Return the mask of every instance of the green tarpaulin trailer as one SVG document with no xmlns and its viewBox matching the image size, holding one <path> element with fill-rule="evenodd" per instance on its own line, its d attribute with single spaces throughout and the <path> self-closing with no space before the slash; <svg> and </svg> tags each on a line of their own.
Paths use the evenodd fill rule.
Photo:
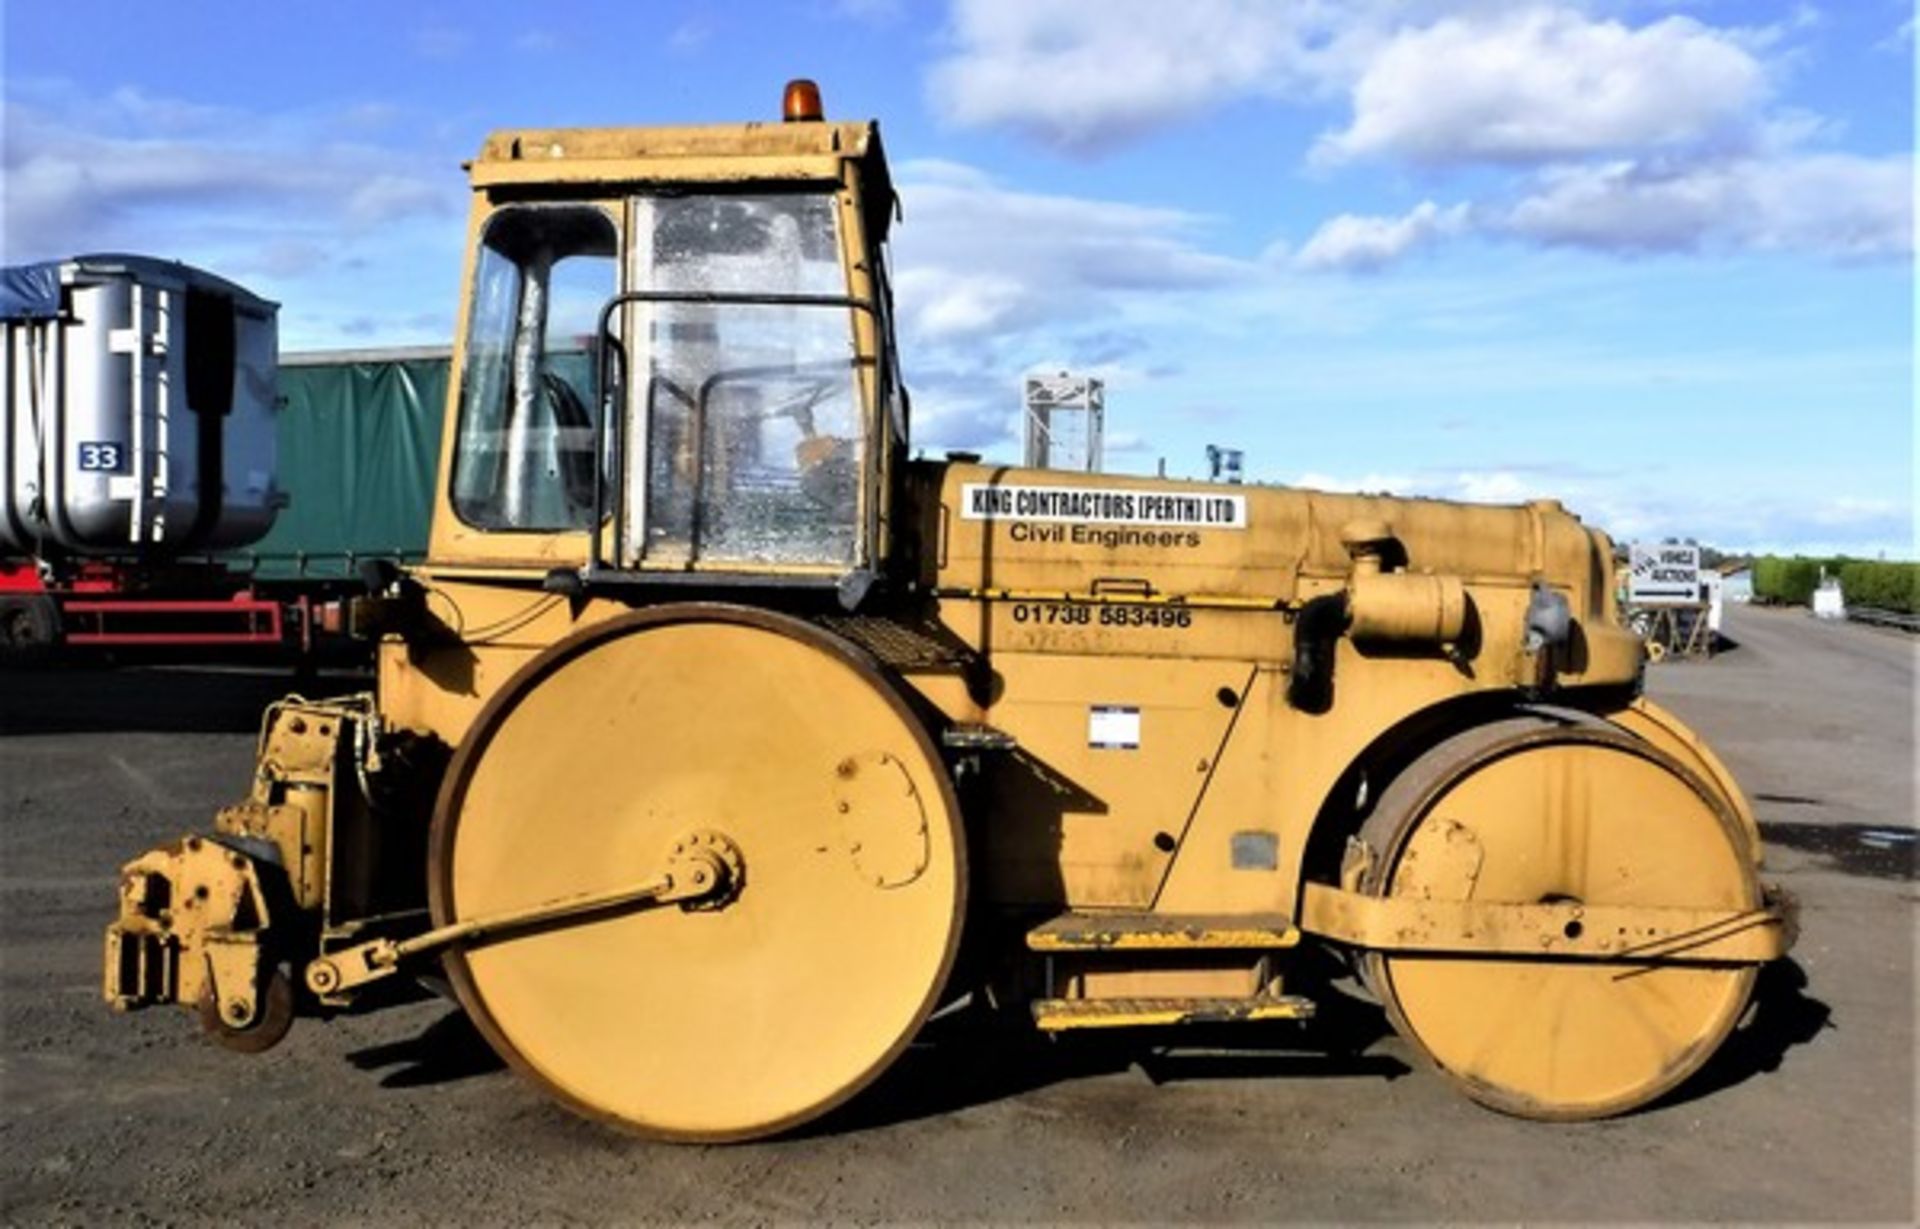
<svg viewBox="0 0 1920 1229">
<path fill-rule="evenodd" d="M 262 583 L 302 579 L 353 579 L 360 561 L 377 557 L 412 562 L 424 557 L 450 365 L 449 349 L 422 347 L 281 354 L 279 370 L 280 408 L 278 419 L 279 486 L 288 499 L 264 539 L 227 557 Z"/>
</svg>

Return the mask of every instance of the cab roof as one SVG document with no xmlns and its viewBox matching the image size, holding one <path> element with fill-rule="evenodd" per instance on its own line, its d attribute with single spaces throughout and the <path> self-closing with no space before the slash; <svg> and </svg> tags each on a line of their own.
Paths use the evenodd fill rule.
<svg viewBox="0 0 1920 1229">
<path fill-rule="evenodd" d="M 631 160 L 655 158 L 762 156 L 861 156 L 878 140 L 875 122 L 813 122 L 777 122 L 667 127 L 510 129 L 489 134 L 474 165 L 496 162 L 606 160 Z"/>
<path fill-rule="evenodd" d="M 666 127 L 505 129 L 490 134 L 467 169 L 475 191 L 494 191 L 574 185 L 665 184 L 838 183 L 847 162 L 858 164 L 868 229 L 882 239 L 894 212 L 894 195 L 876 122 L 800 121 Z"/>
</svg>

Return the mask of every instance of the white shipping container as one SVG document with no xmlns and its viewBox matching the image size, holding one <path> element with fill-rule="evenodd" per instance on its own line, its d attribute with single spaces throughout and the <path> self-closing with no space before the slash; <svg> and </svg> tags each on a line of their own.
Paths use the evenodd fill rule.
<svg viewBox="0 0 1920 1229">
<path fill-rule="evenodd" d="M 266 534 L 283 499 L 276 488 L 277 305 L 216 276 L 176 262 L 111 254 L 0 270 L 0 390 L 6 413 L 0 427 L 0 553 L 29 556 L 199 552 L 247 545 Z"/>
</svg>

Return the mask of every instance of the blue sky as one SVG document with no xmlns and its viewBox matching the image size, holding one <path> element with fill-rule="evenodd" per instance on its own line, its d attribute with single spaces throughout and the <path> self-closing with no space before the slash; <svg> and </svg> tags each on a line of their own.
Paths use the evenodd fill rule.
<svg viewBox="0 0 1920 1229">
<path fill-rule="evenodd" d="M 1207 442 L 1244 448 L 1251 480 L 1500 500 L 1553 494 L 1622 537 L 1685 535 L 1729 547 L 1914 555 L 1914 8 L 1891 0 L 1823 3 L 1439 0 L 792 0 L 786 3 L 108 4 L 6 4 L 0 234 L 7 262 L 126 249 L 203 264 L 281 302 L 284 349 L 446 342 L 452 326 L 466 205 L 460 165 L 492 127 L 704 122 L 772 117 L 788 76 L 817 77 L 832 116 L 880 118 L 905 203 L 895 254 L 918 444 L 1018 459 L 1018 377 L 1032 369 L 1085 369 L 1108 380 L 1109 469 L 1197 474 Z"/>
</svg>

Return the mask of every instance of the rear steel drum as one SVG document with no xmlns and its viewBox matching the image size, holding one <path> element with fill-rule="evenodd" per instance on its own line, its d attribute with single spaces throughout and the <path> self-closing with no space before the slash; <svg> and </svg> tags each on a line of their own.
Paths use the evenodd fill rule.
<svg viewBox="0 0 1920 1229">
<path fill-rule="evenodd" d="M 1434 747 L 1389 786 L 1361 833 L 1375 855 L 1363 888 L 1375 894 L 1441 900 L 1757 909 L 1762 895 L 1740 819 L 1717 789 L 1650 744 L 1614 728 L 1519 718 L 1468 731 Z M 1472 1098 L 1503 1112 L 1540 1119 L 1589 1119 L 1618 1114 L 1652 1101 L 1698 1071 L 1734 1027 L 1750 999 L 1756 966 L 1371 953 L 1362 969 L 1399 1033 Z"/>
</svg>

